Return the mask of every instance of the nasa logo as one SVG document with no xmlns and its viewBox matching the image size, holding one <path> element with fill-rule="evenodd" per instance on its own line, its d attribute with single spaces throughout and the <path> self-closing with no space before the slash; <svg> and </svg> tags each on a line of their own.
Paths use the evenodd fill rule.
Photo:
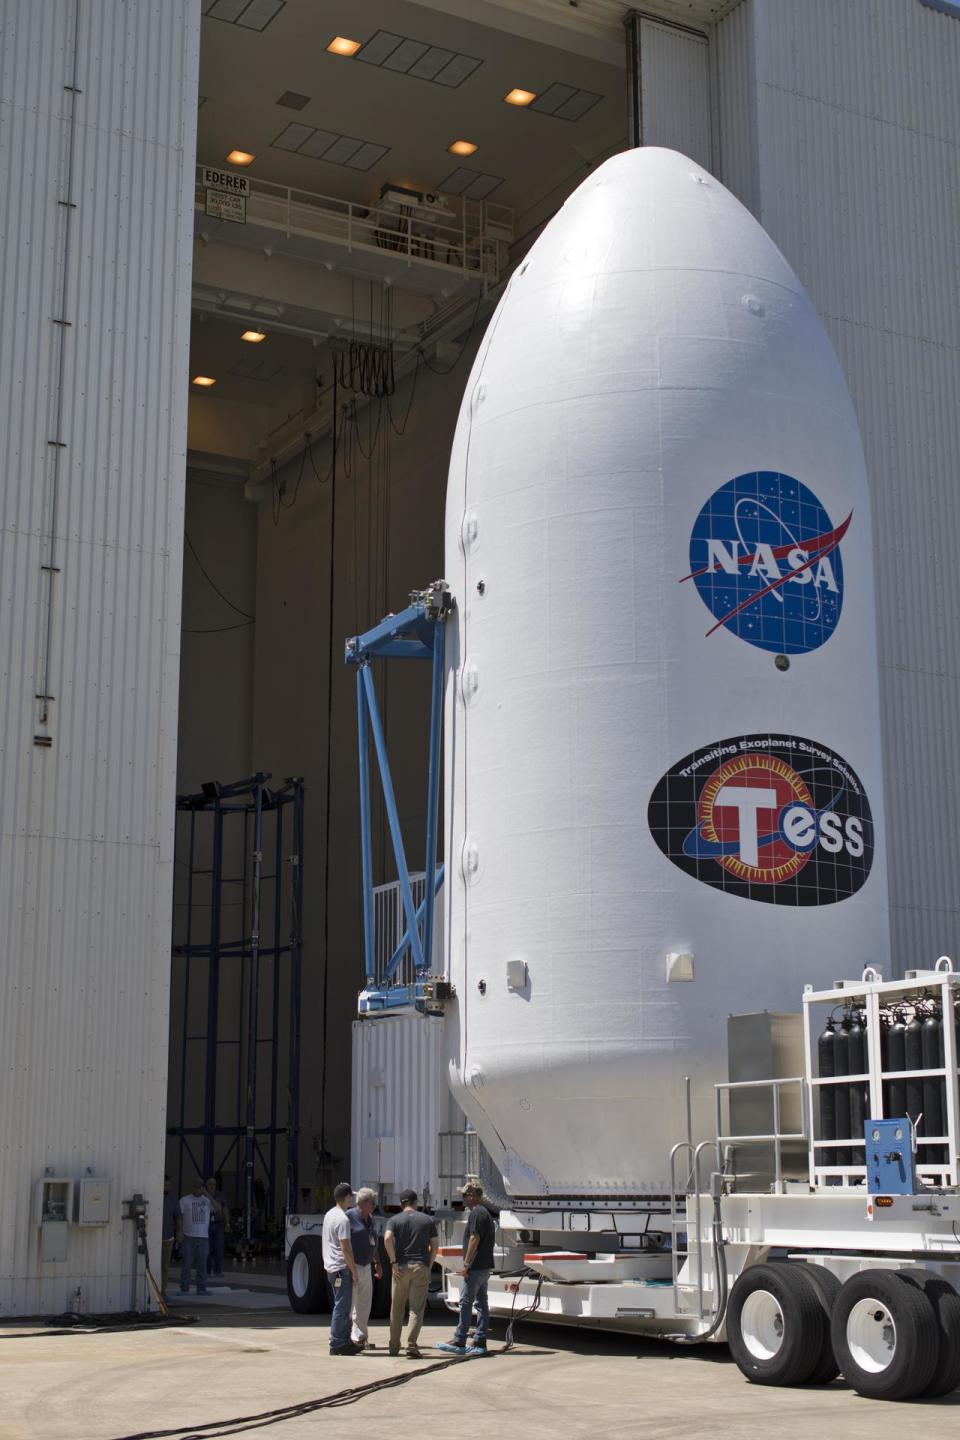
<svg viewBox="0 0 960 1440">
<path fill-rule="evenodd" d="M 741 475 L 721 486 L 703 506 L 692 530 L 689 554 L 690 571 L 680 582 L 693 580 L 699 595 L 716 620 L 707 632 L 708 637 L 722 627 L 761 649 L 784 655 L 804 654 L 823 645 L 837 627 L 843 602 L 843 572 L 840 545 L 850 525 L 852 511 L 836 528 L 814 492 L 789 475 L 764 471 Z"/>
<path fill-rule="evenodd" d="M 863 886 L 871 870 L 874 844 L 871 808 L 859 778 L 845 760 L 825 746 L 801 737 L 749 735 L 717 742 L 682 759 L 660 780 L 648 804 L 648 822 L 655 843 L 676 866 L 705 884 L 752 900 L 798 906 L 830 904 L 851 896 Z"/>
</svg>

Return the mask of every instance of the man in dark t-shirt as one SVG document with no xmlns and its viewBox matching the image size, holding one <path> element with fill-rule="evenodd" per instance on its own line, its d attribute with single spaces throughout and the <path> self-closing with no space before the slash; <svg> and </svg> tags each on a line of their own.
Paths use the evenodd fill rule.
<svg viewBox="0 0 960 1440">
<path fill-rule="evenodd" d="M 465 1282 L 460 1291 L 458 1323 L 452 1341 L 439 1344 L 437 1350 L 456 1354 L 481 1356 L 487 1354 L 487 1335 L 489 1324 L 488 1279 L 494 1267 L 495 1222 L 486 1207 L 481 1203 L 483 1195 L 482 1187 L 477 1181 L 468 1181 L 461 1191 L 468 1213 L 463 1242 L 463 1267 L 461 1271 Z M 467 1340 L 474 1304 L 476 1304 L 478 1319 L 473 1343 L 468 1347 Z"/>
<path fill-rule="evenodd" d="M 439 1241 L 437 1226 L 432 1217 L 416 1210 L 417 1194 L 412 1190 L 404 1190 L 399 1197 L 403 1208 L 400 1214 L 391 1218 L 384 1233 L 384 1242 L 392 1267 L 392 1284 L 389 1353 L 394 1356 L 399 1355 L 405 1304 L 409 1304 L 410 1320 L 406 1343 L 406 1354 L 412 1358 L 419 1358 L 420 1352 L 417 1343 L 425 1312 L 430 1276 Z"/>
</svg>

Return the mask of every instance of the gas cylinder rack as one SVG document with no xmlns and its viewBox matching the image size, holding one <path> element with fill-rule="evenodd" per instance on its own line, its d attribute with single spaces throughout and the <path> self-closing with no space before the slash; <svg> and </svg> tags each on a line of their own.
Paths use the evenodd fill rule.
<svg viewBox="0 0 960 1440">
<path fill-rule="evenodd" d="M 878 971 L 868 967 L 861 983 L 840 981 L 830 990 L 804 989 L 806 1068 L 810 1079 L 813 1123 L 809 1150 L 810 1186 L 862 1187 L 866 1179 L 864 1121 L 907 1117 L 912 1127 L 917 1176 L 924 1184 L 953 1189 L 960 1183 L 960 1140 L 958 1136 L 958 1027 L 960 1023 L 960 977 L 944 955 L 932 970 L 909 970 L 903 980 L 884 981 Z M 824 1022 L 823 1007 L 829 1008 Z"/>
</svg>

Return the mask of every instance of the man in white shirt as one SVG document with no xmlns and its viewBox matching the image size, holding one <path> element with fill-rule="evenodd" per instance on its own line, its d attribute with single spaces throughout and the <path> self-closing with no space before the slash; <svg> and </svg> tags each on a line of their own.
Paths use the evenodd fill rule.
<svg viewBox="0 0 960 1440">
<path fill-rule="evenodd" d="M 350 1184 L 340 1183 L 334 1189 L 334 1205 L 325 1215 L 322 1230 L 323 1263 L 332 1289 L 334 1301 L 330 1332 L 330 1354 L 353 1355 L 359 1353 L 359 1348 L 351 1340 L 351 1314 L 354 1288 L 357 1278 L 356 1267 L 350 1239 L 351 1227 L 347 1212 L 354 1198 Z"/>
<path fill-rule="evenodd" d="M 211 1209 L 211 1201 L 204 1188 L 202 1180 L 198 1176 L 194 1181 L 191 1193 L 182 1197 L 179 1203 L 179 1219 L 178 1230 L 182 1249 L 179 1294 L 189 1294 L 191 1270 L 195 1270 L 197 1294 L 209 1294 L 206 1283 Z"/>
</svg>

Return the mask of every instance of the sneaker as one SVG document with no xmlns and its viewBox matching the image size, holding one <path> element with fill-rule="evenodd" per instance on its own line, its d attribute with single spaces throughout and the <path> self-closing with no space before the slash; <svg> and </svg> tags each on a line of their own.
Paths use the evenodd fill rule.
<svg viewBox="0 0 960 1440">
<path fill-rule="evenodd" d="M 469 1357 L 485 1356 L 489 1353 L 485 1343 L 474 1344 L 466 1348 L 465 1354 Z"/>
<path fill-rule="evenodd" d="M 421 1352 L 418 1345 L 407 1345 L 406 1354 L 408 1358 L 418 1359 L 422 1358 Z"/>
<path fill-rule="evenodd" d="M 399 1357 L 400 1351 L 399 1346 L 395 1346 L 391 1345 L 389 1348 L 389 1355 L 394 1358 Z"/>
<path fill-rule="evenodd" d="M 468 1353 L 466 1346 L 451 1342 L 442 1342 L 437 1344 L 435 1348 L 439 1351 L 464 1356 Z"/>
<path fill-rule="evenodd" d="M 343 1355 L 348 1356 L 356 1355 L 360 1351 L 352 1342 L 345 1346 L 330 1349 L 330 1354 L 334 1356 L 339 1356 Z"/>
</svg>

